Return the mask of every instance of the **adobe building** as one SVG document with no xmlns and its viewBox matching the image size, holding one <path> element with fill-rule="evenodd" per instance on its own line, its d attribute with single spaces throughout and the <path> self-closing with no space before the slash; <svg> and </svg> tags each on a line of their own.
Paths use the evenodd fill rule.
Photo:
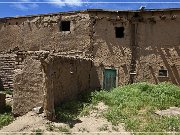
<svg viewBox="0 0 180 135">
<path fill-rule="evenodd" d="M 90 10 L 50 14 L 19 17 L 1 18 L 0 21 L 0 75 L 3 89 L 14 89 L 14 112 L 18 114 L 23 114 L 34 107 L 39 106 L 44 106 L 49 114 L 53 113 L 54 104 L 76 96 L 79 93 L 86 90 L 99 89 L 110 89 L 117 86 L 132 83 L 145 81 L 152 83 L 157 83 L 165 81 L 171 82 L 180 86 L 180 9 L 143 10 L 129 11 L 109 11 L 98 9 L 92 9 Z"/>
</svg>

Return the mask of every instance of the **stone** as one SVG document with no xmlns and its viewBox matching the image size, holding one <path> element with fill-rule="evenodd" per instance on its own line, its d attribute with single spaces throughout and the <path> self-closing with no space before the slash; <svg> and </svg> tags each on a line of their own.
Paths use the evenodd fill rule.
<svg viewBox="0 0 180 135">
<path fill-rule="evenodd" d="M 43 113 L 43 107 L 37 107 L 35 108 L 34 108 L 31 110 L 37 114 L 39 114 Z"/>
<path fill-rule="evenodd" d="M 180 115 L 180 108 L 176 107 L 170 107 L 170 108 L 166 110 L 156 111 L 155 113 L 161 116 L 175 116 Z"/>
</svg>

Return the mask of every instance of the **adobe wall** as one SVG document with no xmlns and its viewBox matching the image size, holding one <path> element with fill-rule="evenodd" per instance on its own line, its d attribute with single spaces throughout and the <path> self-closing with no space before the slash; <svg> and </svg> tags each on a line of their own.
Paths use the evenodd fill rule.
<svg viewBox="0 0 180 135">
<path fill-rule="evenodd" d="M 144 21 L 137 24 L 137 46 L 139 47 L 137 53 L 138 51 L 137 62 L 137 76 L 136 81 L 147 81 L 152 83 L 156 83 L 164 81 L 168 81 L 178 85 L 180 85 L 180 25 L 179 27 L 180 21 L 180 12 L 174 11 L 170 12 L 157 12 L 153 14 L 152 13 L 148 13 L 141 15 L 144 17 Z M 165 68 L 168 72 L 168 77 L 159 77 L 158 73 L 161 68 Z"/>
<path fill-rule="evenodd" d="M 69 56 L 60 54 L 45 52 L 40 52 L 39 52 L 26 54 L 26 57 L 23 65 L 24 65 L 22 69 L 14 70 L 16 71 L 14 79 L 13 104 L 13 115 L 22 115 L 26 113 L 36 107 L 44 107 L 45 112 L 48 118 L 51 119 L 54 113 L 54 106 L 62 102 L 76 98 L 78 94 L 84 91 L 87 91 L 100 89 L 100 83 L 98 79 L 98 75 L 96 71 L 96 68 L 90 58 L 86 58 L 73 56 Z"/>
<path fill-rule="evenodd" d="M 35 107 L 39 107 L 43 106 L 44 100 L 43 81 L 43 74 L 41 64 L 42 63 L 38 60 L 34 59 L 31 57 L 27 57 L 24 64 L 24 66 L 21 71 L 21 69 L 16 70 L 14 80 L 13 102 L 13 108 L 12 110 L 14 115 L 23 115 L 28 112 L 32 110 Z"/>
<path fill-rule="evenodd" d="M 16 63 L 15 61 L 16 57 L 16 54 L 0 54 L 0 90 L 9 89 L 7 90 L 12 90 L 13 88 L 13 76 Z"/>
<path fill-rule="evenodd" d="M 14 69 L 22 69 L 23 65 L 23 61 L 26 56 L 25 56 L 24 52 L 33 51 L 45 50 L 49 50 L 55 52 L 65 52 L 65 54 L 70 54 L 75 55 L 79 53 L 86 55 L 90 54 L 90 24 L 89 15 L 85 13 L 81 13 L 75 12 L 77 13 L 65 13 L 53 14 L 37 16 L 22 17 L 14 18 L 1 18 L 0 21 L 0 76 L 2 84 L 2 88 L 9 89 L 13 90 L 13 81 L 12 83 L 14 73 Z M 70 21 L 70 31 L 60 31 L 60 21 Z"/>
<path fill-rule="evenodd" d="M 88 51 L 88 50 L 90 43 L 90 35 L 89 37 L 90 31 L 89 26 L 90 24 L 89 15 L 85 13 L 66 13 L 62 14 L 58 13 L 60 14 L 53 14 L 38 16 L 11 18 L 7 19 L 5 18 L 0 19 L 0 52 L 8 52 L 6 51 L 12 52 L 16 50 L 25 51 L 51 50 L 60 51 L 76 50 L 77 51 Z M 62 21 L 70 21 L 71 28 L 70 31 L 60 31 L 60 22 Z"/>
<path fill-rule="evenodd" d="M 94 32 L 92 40 L 92 44 L 94 60 L 96 66 L 100 66 L 98 70 L 99 78 L 100 80 L 103 80 L 103 72 L 104 68 L 112 68 L 117 69 L 118 75 L 118 85 L 123 85 L 128 83 L 137 82 L 148 81 L 146 82 L 156 83 L 164 81 L 169 81 L 175 84 L 180 84 L 180 36 L 179 38 L 180 32 L 179 26 L 180 22 L 180 13 L 177 11 L 170 12 L 166 11 L 156 12 L 150 12 L 120 13 L 122 12 L 112 13 L 96 12 L 96 14 L 92 14 L 93 30 Z M 115 27 L 124 27 L 124 38 L 116 38 L 115 33 Z M 168 70 L 168 77 L 159 77 L 159 71 L 162 67 Z M 130 76 L 130 73 L 135 74 Z M 101 87 L 103 82 L 101 81 Z"/>
<path fill-rule="evenodd" d="M 53 113 L 54 105 L 56 105 L 62 102 L 69 100 L 71 100 L 77 97 L 77 95 L 84 91 L 89 91 L 94 89 L 98 89 L 101 87 L 98 78 L 94 65 L 91 59 L 87 59 L 75 57 L 71 57 L 54 55 L 50 55 L 45 60 L 41 60 L 43 66 L 44 74 L 45 72 L 44 83 L 44 90 L 46 94 L 45 102 L 45 106 L 46 114 L 50 115 L 46 117 L 52 117 Z"/>
<path fill-rule="evenodd" d="M 103 86 L 103 72 L 104 68 L 113 68 L 117 69 L 118 75 L 118 85 L 123 85 L 128 83 L 129 81 L 129 75 L 131 59 L 131 26 L 129 20 L 129 19 L 131 15 L 130 13 L 129 16 L 125 13 L 110 13 L 98 12 L 95 14 L 92 13 L 93 29 L 94 33 L 92 38 L 94 62 L 97 67 L 99 67 L 98 70 L 99 80 L 101 80 L 101 86 Z M 116 38 L 115 31 L 115 27 L 124 27 L 124 38 Z"/>
</svg>

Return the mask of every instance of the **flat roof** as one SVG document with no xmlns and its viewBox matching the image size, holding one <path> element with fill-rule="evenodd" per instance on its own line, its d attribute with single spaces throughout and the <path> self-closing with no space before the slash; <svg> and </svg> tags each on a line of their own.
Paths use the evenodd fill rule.
<svg viewBox="0 0 180 135">
<path fill-rule="evenodd" d="M 73 14 L 82 13 L 97 12 L 113 12 L 118 13 L 122 12 L 127 13 L 142 12 L 167 12 L 176 11 L 180 11 L 180 8 L 168 8 L 164 9 L 149 9 L 139 10 L 141 9 L 137 10 L 115 10 L 99 9 L 93 9 L 81 10 L 73 11 L 61 12 L 49 13 L 45 14 L 29 15 L 22 16 L 8 17 L 0 18 L 0 21 L 5 19 L 6 20 L 11 19 L 26 18 L 36 17 L 43 16 L 58 15 L 62 15 Z"/>
</svg>

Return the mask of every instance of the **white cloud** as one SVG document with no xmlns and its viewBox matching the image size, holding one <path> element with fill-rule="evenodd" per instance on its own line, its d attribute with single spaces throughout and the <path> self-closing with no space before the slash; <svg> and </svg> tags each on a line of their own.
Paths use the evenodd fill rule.
<svg viewBox="0 0 180 135">
<path fill-rule="evenodd" d="M 83 5 L 82 1 L 83 2 L 82 0 L 44 0 L 50 2 L 50 4 L 60 7 L 67 6 L 82 6 Z"/>
<path fill-rule="evenodd" d="M 14 7 L 20 10 L 25 10 L 23 11 L 30 10 L 40 7 L 39 6 L 39 4 L 35 3 L 26 3 L 26 2 L 47 2 L 46 4 L 50 4 L 55 6 L 59 8 L 61 8 L 67 6 L 73 7 L 86 6 L 86 4 L 82 5 L 84 4 L 81 2 L 85 2 L 89 0 L 16 0 L 14 1 L 22 2 L 22 3 L 16 3 L 12 5 Z M 25 2 L 25 3 L 24 4 L 23 2 Z"/>
<path fill-rule="evenodd" d="M 23 11 L 28 10 L 29 10 L 33 9 L 38 8 L 38 4 L 34 3 L 29 3 L 31 4 L 27 3 L 29 4 L 25 3 L 23 4 L 23 2 L 27 2 L 31 2 L 31 0 L 18 0 L 18 2 L 22 2 L 22 3 L 16 3 L 12 5 L 14 7 L 20 10 L 25 10 Z"/>
</svg>

